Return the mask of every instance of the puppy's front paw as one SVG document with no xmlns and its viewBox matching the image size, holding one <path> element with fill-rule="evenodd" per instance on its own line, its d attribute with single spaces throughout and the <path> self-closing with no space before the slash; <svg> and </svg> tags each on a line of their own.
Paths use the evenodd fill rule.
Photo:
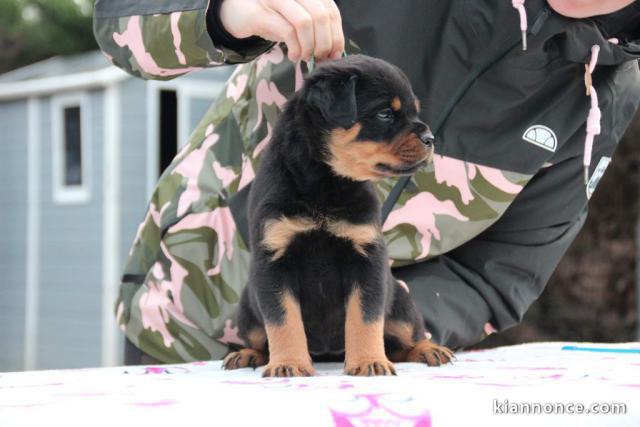
<svg viewBox="0 0 640 427">
<path fill-rule="evenodd" d="M 453 352 L 447 348 L 436 344 L 428 340 L 424 340 L 419 342 L 411 349 L 407 355 L 407 362 L 411 362 L 424 363 L 430 366 L 438 366 L 449 363 L 454 357 Z"/>
<path fill-rule="evenodd" d="M 272 361 L 265 367 L 262 377 L 295 377 L 310 376 L 314 375 L 315 371 L 312 365 L 308 362 L 302 361 L 298 362 L 294 361 L 285 361 L 281 362 L 277 361 Z"/>
<path fill-rule="evenodd" d="M 345 366 L 344 370 L 345 374 L 353 376 L 382 376 L 397 375 L 393 364 L 385 358 L 378 360 L 351 361 L 345 362 Z"/>
<path fill-rule="evenodd" d="M 239 368 L 251 367 L 255 370 L 258 366 L 262 366 L 267 363 L 267 359 L 262 352 L 249 348 L 245 348 L 227 355 L 223 361 L 223 369 L 228 370 L 241 369 Z"/>
</svg>

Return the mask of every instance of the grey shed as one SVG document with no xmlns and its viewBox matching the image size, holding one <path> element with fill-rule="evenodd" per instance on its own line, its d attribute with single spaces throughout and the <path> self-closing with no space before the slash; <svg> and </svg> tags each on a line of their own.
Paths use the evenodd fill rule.
<svg viewBox="0 0 640 427">
<path fill-rule="evenodd" d="M 121 364 L 122 336 L 116 326 L 113 309 L 121 269 L 157 178 L 216 98 L 232 71 L 231 67 L 218 68 L 188 75 L 170 82 L 143 81 L 132 77 L 111 65 L 99 51 L 79 55 L 52 58 L 0 76 L 0 197 L 2 204 L 0 219 L 0 318 L 0 371 L 85 367 Z"/>
</svg>

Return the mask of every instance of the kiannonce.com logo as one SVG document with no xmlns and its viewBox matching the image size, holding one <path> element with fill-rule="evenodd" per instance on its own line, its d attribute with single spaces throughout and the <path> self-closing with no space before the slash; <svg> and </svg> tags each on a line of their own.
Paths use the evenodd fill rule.
<svg viewBox="0 0 640 427">
<path fill-rule="evenodd" d="M 510 401 L 507 399 L 501 400 L 493 399 L 493 413 L 499 415 L 543 415 L 548 414 L 559 415 L 570 414 L 617 415 L 624 415 L 627 411 L 627 407 L 625 403 L 613 402 L 598 402 L 587 404 L 580 402 L 522 402 Z"/>
</svg>

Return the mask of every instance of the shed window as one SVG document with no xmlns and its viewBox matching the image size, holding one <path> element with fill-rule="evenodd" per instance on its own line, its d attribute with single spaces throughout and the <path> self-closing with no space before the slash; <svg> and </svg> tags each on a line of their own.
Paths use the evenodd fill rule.
<svg viewBox="0 0 640 427">
<path fill-rule="evenodd" d="M 80 94 L 62 95 L 52 97 L 52 148 L 53 170 L 53 200 L 59 204 L 75 204 L 87 202 L 90 198 L 88 180 L 90 176 L 87 163 L 90 158 L 88 151 L 90 146 L 88 142 L 89 136 L 89 109 L 88 94 L 78 93 Z"/>
<path fill-rule="evenodd" d="M 74 106 L 64 108 L 64 185 L 69 186 L 81 186 L 83 181 L 82 172 L 82 147 L 81 140 L 82 136 L 81 127 L 81 110 L 80 106 Z"/>
</svg>

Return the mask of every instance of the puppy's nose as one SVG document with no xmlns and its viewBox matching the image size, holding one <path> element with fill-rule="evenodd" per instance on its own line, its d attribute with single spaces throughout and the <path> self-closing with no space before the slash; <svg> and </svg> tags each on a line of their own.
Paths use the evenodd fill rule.
<svg viewBox="0 0 640 427">
<path fill-rule="evenodd" d="M 429 127 L 425 127 L 427 128 L 421 132 L 418 136 L 422 143 L 428 146 L 431 146 L 434 142 L 434 136 Z"/>
</svg>

